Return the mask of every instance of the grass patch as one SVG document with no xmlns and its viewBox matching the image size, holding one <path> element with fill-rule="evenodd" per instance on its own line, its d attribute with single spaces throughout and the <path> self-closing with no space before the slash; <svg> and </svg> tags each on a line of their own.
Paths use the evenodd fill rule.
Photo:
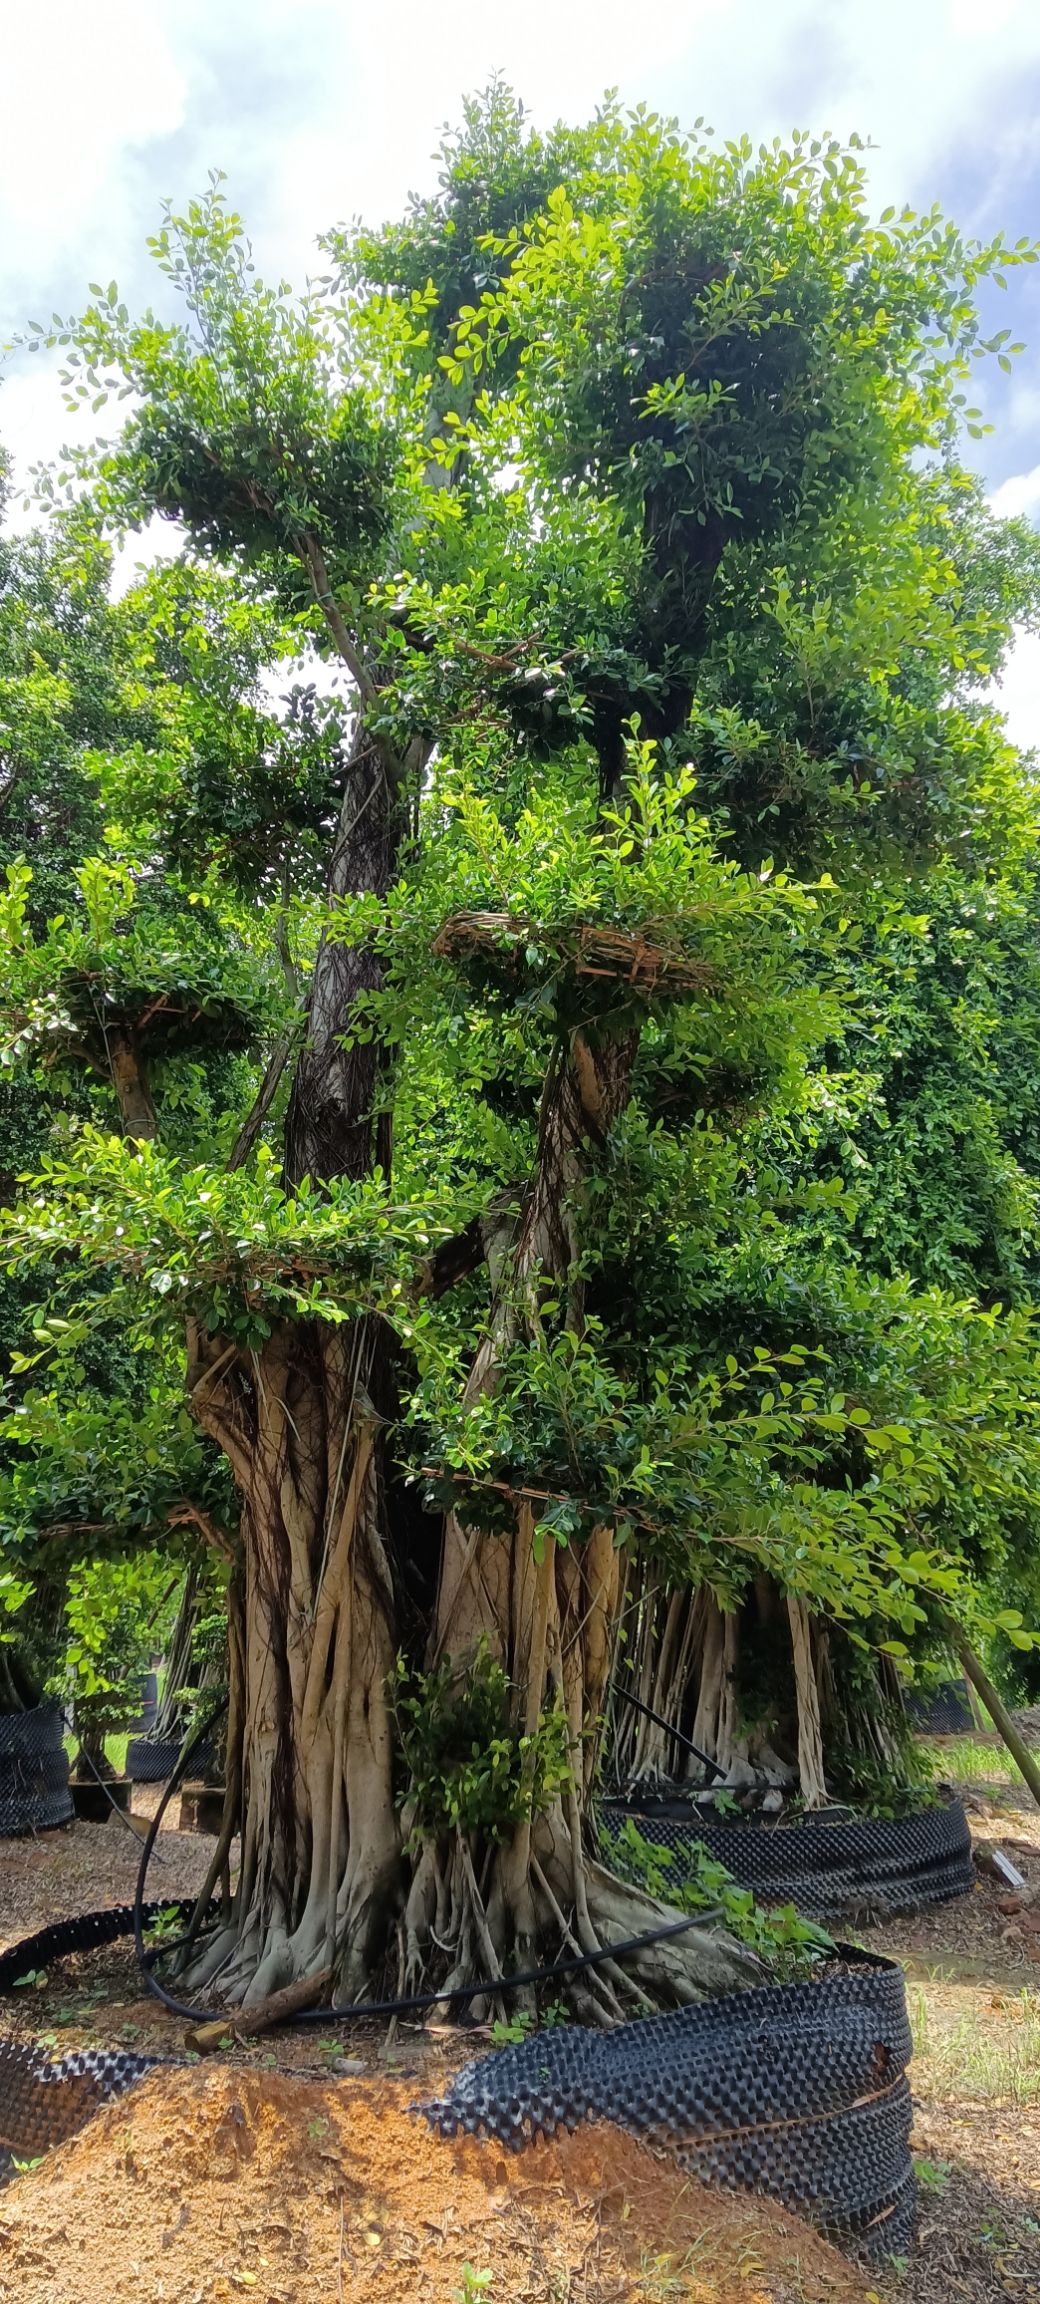
<svg viewBox="0 0 1040 2304">
<path fill-rule="evenodd" d="M 999 2009 L 979 2008 L 947 2022 L 941 2012 L 930 2006 L 927 1993 L 919 1987 L 910 1987 L 907 1994 L 918 2082 L 938 2096 L 951 2100 L 983 2100 L 1025 2106 L 1040 2103 L 1040 1999 L 1028 1989 L 1007 1998 Z"/>
<path fill-rule="evenodd" d="M 126 1759 L 129 1741 L 129 1735 L 125 1733 L 106 1737 L 104 1741 L 104 1749 L 109 1762 L 118 1777 L 125 1775 Z M 71 1764 L 78 1749 L 78 1741 L 74 1734 L 66 1734 L 63 1738 L 63 1745 Z"/>
<path fill-rule="evenodd" d="M 937 1743 L 922 1739 L 920 1749 L 938 1776 L 961 1786 L 996 1785 L 1017 1788 L 1025 1784 L 1021 1772 L 1002 1742 L 987 1743 L 976 1737 L 966 1735 Z"/>
</svg>

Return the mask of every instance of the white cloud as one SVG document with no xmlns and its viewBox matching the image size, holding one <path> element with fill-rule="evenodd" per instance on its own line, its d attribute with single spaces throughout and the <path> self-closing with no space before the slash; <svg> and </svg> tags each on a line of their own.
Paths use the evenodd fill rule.
<svg viewBox="0 0 1040 2304">
<path fill-rule="evenodd" d="M 177 128 L 183 116 L 188 84 L 171 51 L 160 8 L 142 8 L 136 0 L 97 0 L 87 9 L 80 0 L 47 0 L 46 7 L 12 10 L 4 26 L 4 146 L 0 202 L 6 292 L 32 288 L 43 255 L 48 270 L 56 252 L 68 259 L 102 239 L 98 227 L 106 218 L 110 241 L 121 241 L 128 219 L 120 212 L 121 168 L 126 155 Z"/>
<path fill-rule="evenodd" d="M 220 165 L 251 224 L 261 266 L 300 277 L 312 263 L 317 231 L 359 212 L 376 221 L 435 180 L 431 151 L 444 119 L 458 120 L 462 98 L 501 69 L 541 121 L 588 116 L 607 86 L 690 121 L 703 114 L 723 137 L 746 128 L 759 140 L 797 124 L 872 137 L 871 180 L 877 201 L 929 200 L 955 176 L 958 154 L 972 154 L 974 197 L 989 210 L 1037 151 L 1036 77 L 1040 74 L 1040 9 L 1030 0 L 921 0 L 666 0 L 648 15 L 625 0 L 527 0 L 522 10 L 491 10 L 484 0 L 386 0 L 377 12 L 336 0 L 217 0 L 53 0 L 11 12 L 4 43 L 4 162 L 0 178 L 0 334 L 76 302 L 89 278 L 117 277 L 135 303 L 154 293 L 143 245 L 165 193 L 181 201 Z M 53 370 L 41 361 L 0 390 L 0 432 L 24 469 L 33 458 L 53 454 L 68 428 Z"/>
<path fill-rule="evenodd" d="M 1000 681 L 994 684 L 991 700 L 1004 716 L 1008 738 L 1021 750 L 1040 750 L 1040 636 L 1019 631 Z"/>
<path fill-rule="evenodd" d="M 991 508 L 1002 518 L 1028 517 L 1040 508 L 1040 462 L 1029 471 L 1011 476 L 993 491 L 990 497 Z"/>
</svg>

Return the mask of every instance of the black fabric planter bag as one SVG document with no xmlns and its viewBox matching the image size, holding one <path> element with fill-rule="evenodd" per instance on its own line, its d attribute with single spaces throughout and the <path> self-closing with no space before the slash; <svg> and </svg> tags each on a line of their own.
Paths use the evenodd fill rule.
<svg viewBox="0 0 1040 2304">
<path fill-rule="evenodd" d="M 875 2256 L 902 2252 L 913 2237 L 916 2197 L 910 2148 L 911 2102 L 906 2070 L 911 2048 L 902 1972 L 894 1965 L 851 1952 L 814 1982 L 751 1990 L 605 2032 L 578 2027 L 548 2030 L 473 2062 L 459 2073 L 444 2097 L 422 2108 L 440 2133 L 490 2135 L 509 2148 L 593 2120 L 610 2120 L 668 2149 L 689 2172 L 705 2182 L 771 2196 L 806 2215 L 831 2239 L 858 2243 Z"/>
<path fill-rule="evenodd" d="M 68 1787 L 69 1765 L 62 1741 L 62 1717 L 59 1707 L 46 1705 L 18 1714 L 0 1715 L 0 1836 L 11 1837 L 60 1825 L 71 1820 L 75 1811 Z"/>
<path fill-rule="evenodd" d="M 696 1876 L 696 1851 L 702 1847 L 763 1905 L 790 1903 L 809 1917 L 825 1920 L 847 1914 L 896 1914 L 969 1892 L 974 1878 L 970 1833 L 963 1805 L 954 1800 L 902 1819 L 859 1819 L 794 1823 L 707 1821 L 703 1812 L 685 1800 L 604 1801 L 599 1812 L 613 1865 L 627 1870 L 624 1849 L 617 1846 L 617 1835 L 629 1818 L 649 1846 L 668 1850 L 671 1860 L 664 1872 L 668 1891 Z"/>
</svg>

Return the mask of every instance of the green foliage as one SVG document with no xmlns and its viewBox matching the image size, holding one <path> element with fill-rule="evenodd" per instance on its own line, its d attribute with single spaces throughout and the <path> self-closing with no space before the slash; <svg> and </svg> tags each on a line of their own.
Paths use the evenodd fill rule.
<svg viewBox="0 0 1040 2304">
<path fill-rule="evenodd" d="M 460 1405 L 457 1367 L 436 1368 L 418 1393 L 426 1460 L 451 1468 L 431 1492 L 469 1518 L 509 1510 L 509 1497 L 527 1493 L 539 1503 L 541 1526 L 564 1543 L 611 1522 L 621 1543 L 642 1533 L 660 1564 L 680 1581 L 697 1574 L 733 1591 L 762 1570 L 799 1585 L 825 1611 L 851 1623 L 886 1618 L 881 1646 L 899 1656 L 933 1602 L 973 1606 L 966 1561 L 952 1538 L 993 1532 L 1002 1512 L 1025 1510 L 1035 1457 L 1039 1375 L 1030 1325 L 906 1295 L 886 1298 L 888 1365 L 877 1351 L 878 1330 L 868 1331 L 876 1360 L 847 1395 L 822 1348 L 756 1346 L 746 1362 L 701 1367 L 671 1338 L 650 1371 L 625 1378 L 610 1338 L 590 1319 L 580 1340 L 569 1330 L 517 1343 L 505 1359 L 497 1391 Z"/>
<path fill-rule="evenodd" d="M 14 1635 L 2 1619 L 14 1617 L 30 1598 L 32 1594 L 32 1583 L 21 1580 L 8 1569 L 1 1569 L 0 1574 L 0 1644 L 9 1642 Z"/>
<path fill-rule="evenodd" d="M 455 2304 L 479 2304 L 479 2300 L 488 2296 L 493 2284 L 493 2274 L 489 2269 L 477 2270 L 467 2263 L 462 2267 L 461 2286 L 454 2292 Z"/>
<path fill-rule="evenodd" d="M 498 2019 L 492 2024 L 491 2031 L 492 2046 L 497 2047 L 522 2044 L 533 2027 L 534 2020 L 530 2012 L 522 2010 L 512 2020 L 506 2021 Z"/>
<path fill-rule="evenodd" d="M 176 1904 L 163 1908 L 152 1916 L 145 1931 L 145 1942 L 160 1946 L 180 1938 L 184 1931 L 184 1916 Z"/>
<path fill-rule="evenodd" d="M 835 1749 L 832 1779 L 836 1789 L 865 1816 L 886 1819 L 900 1819 L 922 1812 L 935 1805 L 935 1770 L 922 1750 L 908 1742 L 900 1749 L 898 1770 L 893 1759 L 883 1762 L 838 1744 Z"/>
<path fill-rule="evenodd" d="M 483 1644 L 462 1676 L 447 1656 L 429 1672 L 414 1674 L 400 1658 L 392 1689 L 401 1753 L 407 1772 L 406 1799 L 418 1834 L 453 1830 L 504 1840 L 516 1824 L 550 1807 L 571 1777 L 567 1725 L 561 1711 L 544 1712 L 534 1733 L 523 1732 L 517 1723 L 515 1697 L 506 1673 Z"/>
<path fill-rule="evenodd" d="M 922 2155 L 914 2155 L 914 2172 L 917 2184 L 921 2190 L 941 2196 L 947 2189 L 954 2170 L 954 2163 L 947 2161 L 933 2161 Z"/>
<path fill-rule="evenodd" d="M 69 1574 L 65 1607 L 68 1640 L 64 1672 L 51 1691 L 74 1702 L 77 1734 L 95 1737 L 125 1730 L 140 1710 L 141 1677 L 148 1660 L 150 1638 L 168 1577 L 158 1556 L 143 1554 L 132 1560 L 81 1562 Z"/>
<path fill-rule="evenodd" d="M 147 1050 L 243 1046 L 270 1021 L 272 997 L 253 961 L 196 896 L 184 891 L 185 915 L 175 922 L 159 907 L 140 906 L 133 872 L 126 864 L 95 857 L 85 861 L 72 875 L 86 918 L 54 916 L 42 938 L 29 935 L 27 913 L 34 874 L 22 861 L 7 865 L 6 888 L 0 892 L 0 965 L 3 969 L 5 1038 L 0 1047 L 0 1063 L 9 1065 L 34 1055 L 46 1066 L 73 1058 L 104 1075 L 114 1034 L 135 1031 Z"/>
<path fill-rule="evenodd" d="M 37 1541 L 45 1537 L 52 1557 L 55 1538 L 88 1533 L 98 1553 L 154 1539 L 176 1522 L 178 1511 L 190 1497 L 222 1526 L 234 1522 L 229 1477 L 190 1417 L 178 1393 L 175 1351 L 134 1350 L 134 1338 L 103 1323 L 96 1309 L 92 1329 L 88 1313 L 80 1352 L 74 1324 L 41 1319 L 31 1340 L 36 1349 L 14 1364 L 36 1371 L 0 1417 L 4 1463 L 0 1478 L 0 1524 L 7 1545 L 30 1556 Z M 97 1368 L 109 1345 L 107 1394 Z"/>
<path fill-rule="evenodd" d="M 799 1915 L 792 1904 L 765 1910 L 757 1905 L 751 1892 L 737 1886 L 724 1864 L 712 1858 L 703 1846 L 690 1847 L 680 1858 L 674 1849 L 655 1843 L 644 1835 L 630 1816 L 615 1830 L 601 1829 L 614 1868 L 654 1896 L 677 1904 L 690 1913 L 720 1909 L 726 1930 L 765 1963 L 779 1980 L 792 1980 L 810 1973 L 820 1960 L 834 1955 L 837 1947 L 823 1928 Z"/>
<path fill-rule="evenodd" d="M 296 991 L 284 979 L 301 909 L 291 891 L 313 883 L 314 826 L 323 819 L 312 758 L 304 808 L 299 779 L 262 849 L 252 811 L 249 869 L 229 870 L 232 856 L 247 862 L 228 791 L 235 769 L 275 755 L 287 785 L 298 755 L 314 742 L 264 708 L 260 678 L 286 651 L 285 626 L 270 609 L 244 605 L 220 574 L 158 568 L 117 603 L 108 597 L 109 555 L 82 505 L 38 536 L 0 545 L 0 743 L 6 779 L 0 841 L 0 1200 L 12 1202 L 27 1168 L 80 1155 L 79 1128 L 123 1126 L 115 1048 L 128 1047 L 171 1152 L 199 1144 L 230 1150 L 255 1081 L 256 1055 L 285 1020 Z M 144 1338 L 96 1264 L 70 1304 L 70 1278 L 46 1259 L 5 1274 L 0 1293 L 0 1351 L 6 1381 L 0 1415 L 0 1553 L 20 1584 L 31 1576 L 36 1606 L 22 1609 L 2 1701 L 35 1701 L 44 1682 L 63 1675 L 65 1578 L 86 1537 L 108 1559 L 178 1526 L 195 1505 L 223 1525 L 234 1524 L 229 1476 L 184 1409 L 180 1349 Z M 220 798 L 206 802 L 216 758 L 225 763 Z"/>
<path fill-rule="evenodd" d="M 162 227 L 149 243 L 155 261 L 181 298 L 185 319 L 166 326 L 151 313 L 132 323 L 114 285 L 93 288 L 95 300 L 82 318 L 52 338 L 66 351 L 63 379 L 71 409 L 87 402 L 99 413 L 111 396 L 137 394 L 139 410 L 129 418 L 120 447 L 100 460 L 98 478 L 106 510 L 132 524 L 158 510 L 185 523 L 197 544 L 211 553 L 244 552 L 247 561 L 283 549 L 297 555 L 308 532 L 350 549 L 361 565 L 385 522 L 383 501 L 392 475 L 391 435 L 360 385 L 344 387 L 339 373 L 350 356 L 342 317 L 315 288 L 295 306 L 287 282 L 272 290 L 257 281 L 248 243 L 213 174 L 207 193 L 179 217 L 167 206 Z"/>
<path fill-rule="evenodd" d="M 382 1178 L 331 1186 L 322 1197 L 304 1185 L 288 1193 L 268 1149 L 262 1145 L 250 1170 L 220 1171 L 204 1165 L 187 1168 L 149 1142 L 135 1146 L 84 1127 L 67 1159 L 48 1158 L 4 1228 L 16 1269 L 54 1258 L 77 1258 L 107 1275 L 110 1302 L 135 1307 L 144 1332 L 182 1321 L 187 1311 L 246 1344 L 262 1341 L 278 1316 L 339 1321 L 401 1297 L 407 1280 L 418 1287 L 431 1248 L 451 1227 L 430 1198 L 388 1205 Z M 68 1312 L 42 1324 L 41 1343 L 53 1349 L 82 1340 L 84 1313 L 71 1299 Z"/>
<path fill-rule="evenodd" d="M 226 1593 L 223 1583 L 218 1581 L 209 1610 L 200 1612 L 192 1628 L 191 1651 L 192 1678 L 181 1685 L 165 1687 L 165 1701 L 175 1708 L 179 1734 L 182 1740 L 196 1734 L 227 1694 L 227 1614 Z"/>
<path fill-rule="evenodd" d="M 728 1046 L 741 1034 L 754 1035 L 771 976 L 781 982 L 805 913 L 816 911 L 816 898 L 767 866 L 752 878 L 718 855 L 711 825 L 698 813 L 696 780 L 689 767 L 670 772 L 651 743 L 632 743 L 617 804 L 602 808 L 587 781 L 550 776 L 532 790 L 522 811 L 504 820 L 492 802 L 451 776 L 434 784 L 427 802 L 439 835 L 426 852 L 425 867 L 392 890 L 384 907 L 364 898 L 340 903 L 332 933 L 350 943 L 367 929 L 385 952 L 390 986 L 363 1005 L 388 1037 L 402 1038 L 420 1015 L 431 1015 L 453 998 L 450 977 L 429 958 L 441 953 L 493 1015 L 502 1010 L 531 1035 L 543 1024 L 564 1036 L 580 1025 L 598 1025 L 615 1037 L 663 1005 L 696 996 L 710 1007 L 712 1039 Z"/>
</svg>

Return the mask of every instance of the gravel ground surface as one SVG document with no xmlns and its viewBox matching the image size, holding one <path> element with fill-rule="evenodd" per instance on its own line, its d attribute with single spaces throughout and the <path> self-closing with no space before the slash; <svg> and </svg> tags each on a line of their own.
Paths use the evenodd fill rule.
<svg viewBox="0 0 1040 2304">
<path fill-rule="evenodd" d="M 134 1787 L 130 1831 L 113 1813 L 103 1825 L 76 1822 L 49 1833 L 0 1842 L 0 1950 L 46 1924 L 84 1912 L 130 1901 L 134 1895 L 144 1834 L 158 1804 L 161 1788 Z M 147 1883 L 150 1897 L 181 1897 L 198 1891 L 204 1882 L 213 1846 L 212 1838 L 165 1828 L 159 1833 Z M 169 1814 L 178 1816 L 179 1804 L 175 1796 Z"/>
</svg>

